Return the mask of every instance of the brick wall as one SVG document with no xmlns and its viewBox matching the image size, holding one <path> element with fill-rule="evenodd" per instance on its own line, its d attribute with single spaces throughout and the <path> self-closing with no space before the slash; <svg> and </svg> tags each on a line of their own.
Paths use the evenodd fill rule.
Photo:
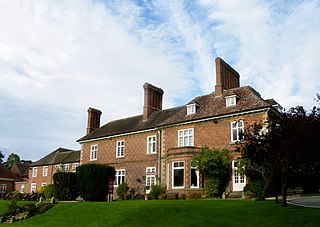
<svg viewBox="0 0 320 227">
<path fill-rule="evenodd" d="M 232 117 L 194 123 L 165 128 L 161 130 L 161 152 L 160 169 L 158 165 L 159 139 L 158 131 L 153 131 L 128 135 L 121 137 L 117 137 L 82 143 L 81 163 L 104 163 L 115 167 L 115 169 L 126 169 L 125 180 L 131 188 L 141 189 L 141 185 L 136 181 L 137 177 L 143 181 L 145 179 L 147 167 L 156 167 L 156 174 L 162 185 L 167 185 L 169 190 L 172 190 L 172 162 L 177 161 L 185 161 L 185 176 L 184 189 L 177 189 L 178 193 L 189 194 L 195 192 L 201 192 L 203 185 L 201 175 L 199 181 L 199 189 L 191 188 L 190 181 L 190 163 L 193 155 L 196 155 L 200 150 L 200 146 L 207 146 L 211 148 L 226 149 L 234 152 L 235 144 L 231 142 L 231 128 L 230 123 L 233 121 L 243 120 L 245 126 L 255 122 L 259 123 L 268 116 L 266 112 L 260 112 Z M 178 130 L 188 129 L 194 128 L 194 146 L 197 148 L 178 148 Z M 157 154 L 147 154 L 147 136 L 157 136 Z M 116 147 L 117 141 L 125 140 L 125 146 L 124 157 L 116 158 Z M 90 162 L 90 153 L 91 145 L 98 145 L 98 151 L 97 160 Z M 233 158 L 237 158 L 240 154 L 232 153 Z M 230 178 L 229 186 L 232 183 Z"/>
</svg>

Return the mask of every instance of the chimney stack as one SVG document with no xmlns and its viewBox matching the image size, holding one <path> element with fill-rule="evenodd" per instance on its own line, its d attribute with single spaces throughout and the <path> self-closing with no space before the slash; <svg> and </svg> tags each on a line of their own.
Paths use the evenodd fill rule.
<svg viewBox="0 0 320 227">
<path fill-rule="evenodd" d="M 216 78 L 215 95 L 217 96 L 221 96 L 223 92 L 223 90 L 230 89 L 238 87 L 240 87 L 240 76 L 238 72 L 236 71 L 229 65 L 224 61 L 220 58 L 218 56 L 215 60 L 216 68 Z"/>
<path fill-rule="evenodd" d="M 143 121 L 146 121 L 154 111 L 157 111 L 162 110 L 162 99 L 163 93 L 164 93 L 162 89 L 154 86 L 152 84 L 146 83 L 143 85 L 144 91 L 144 98 L 143 117 Z"/>
<path fill-rule="evenodd" d="M 87 135 L 94 131 L 96 129 L 100 127 L 100 117 L 102 113 L 100 110 L 96 109 L 90 107 L 87 111 L 88 113 L 88 122 L 86 132 Z"/>
</svg>

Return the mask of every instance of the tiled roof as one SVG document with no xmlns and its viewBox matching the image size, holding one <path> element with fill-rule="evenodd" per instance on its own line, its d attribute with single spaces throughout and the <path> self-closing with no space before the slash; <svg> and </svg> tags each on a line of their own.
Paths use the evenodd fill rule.
<svg viewBox="0 0 320 227">
<path fill-rule="evenodd" d="M 241 87 L 225 90 L 221 96 L 216 97 L 214 92 L 207 95 L 197 97 L 189 102 L 188 104 L 195 103 L 197 104 L 197 113 L 192 115 L 187 115 L 186 106 L 182 106 L 170 109 L 154 112 L 147 121 L 142 121 L 143 115 L 140 115 L 128 118 L 112 121 L 97 129 L 91 133 L 83 137 L 76 142 L 79 142 L 101 138 L 110 136 L 156 128 L 157 127 L 166 126 L 179 123 L 208 118 L 213 117 L 217 117 L 225 115 L 234 114 L 247 111 L 260 109 L 268 107 L 273 107 L 274 103 L 269 101 L 267 102 L 261 98 L 260 94 L 251 87 L 250 86 Z M 226 107 L 225 97 L 232 95 L 237 95 L 237 105 L 230 107 Z"/>
<path fill-rule="evenodd" d="M 15 181 L 19 181 L 19 178 L 10 171 L 4 164 L 0 163 L 0 179 L 2 180 Z"/>
<path fill-rule="evenodd" d="M 58 149 L 52 152 L 46 156 L 37 161 L 30 164 L 30 166 L 37 166 L 55 164 L 66 163 L 79 162 L 80 160 L 80 150 L 78 151 L 71 150 L 63 148 L 58 148 Z"/>
<path fill-rule="evenodd" d="M 143 115 L 140 115 L 128 118 L 112 121 L 99 128 L 95 130 L 91 133 L 83 137 L 76 142 L 78 142 L 110 136 L 122 134 L 137 131 L 147 130 L 150 129 L 154 129 L 157 125 L 166 120 L 170 117 L 174 115 L 178 112 L 185 107 L 181 106 L 183 107 L 178 107 L 154 112 L 147 121 L 143 121 Z"/>
<path fill-rule="evenodd" d="M 11 168 L 11 172 L 15 173 L 17 172 L 13 172 L 13 168 L 16 171 L 18 171 L 17 174 L 22 177 L 26 177 L 28 176 L 29 168 L 29 164 L 25 163 L 15 163 Z M 16 168 L 13 167 L 16 166 Z"/>
</svg>

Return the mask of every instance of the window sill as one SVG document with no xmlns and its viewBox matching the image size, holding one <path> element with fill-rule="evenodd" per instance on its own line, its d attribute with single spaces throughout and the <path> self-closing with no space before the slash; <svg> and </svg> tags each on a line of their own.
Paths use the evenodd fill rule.
<svg viewBox="0 0 320 227">
<path fill-rule="evenodd" d="M 91 159 L 88 161 L 97 161 L 97 159 Z"/>
<path fill-rule="evenodd" d="M 126 156 L 116 156 L 116 158 L 124 158 Z"/>
</svg>

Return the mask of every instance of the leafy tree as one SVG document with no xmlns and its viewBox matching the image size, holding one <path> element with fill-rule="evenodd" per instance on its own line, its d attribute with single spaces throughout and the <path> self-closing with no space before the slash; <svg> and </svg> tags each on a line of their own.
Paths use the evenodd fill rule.
<svg viewBox="0 0 320 227">
<path fill-rule="evenodd" d="M 319 187 L 319 179 L 317 171 L 320 169 L 320 119 L 316 112 L 307 113 L 301 106 L 292 108 L 280 118 L 276 121 L 270 122 L 267 128 L 264 128 L 263 125 L 257 124 L 250 126 L 244 131 L 244 142 L 238 144 L 237 149 L 242 155 L 248 176 L 258 174 L 266 181 L 263 190 L 263 195 L 265 195 L 267 189 L 272 183 L 276 186 L 281 185 L 283 206 L 287 205 L 286 200 L 288 187 L 294 187 L 301 183 L 300 179 L 312 176 Z"/>
<path fill-rule="evenodd" d="M 16 153 L 11 153 L 8 157 L 6 163 L 7 167 L 9 168 L 13 166 L 13 164 L 18 163 L 20 163 L 20 159 L 19 155 L 15 154 Z"/>
<path fill-rule="evenodd" d="M 210 149 L 207 147 L 203 147 L 199 155 L 193 157 L 193 165 L 197 167 L 200 173 L 204 175 L 205 181 L 205 191 L 207 191 L 206 196 L 211 197 L 221 196 L 225 186 L 228 179 L 229 167 L 231 163 L 230 159 L 228 158 L 229 152 L 228 150 Z"/>
</svg>

